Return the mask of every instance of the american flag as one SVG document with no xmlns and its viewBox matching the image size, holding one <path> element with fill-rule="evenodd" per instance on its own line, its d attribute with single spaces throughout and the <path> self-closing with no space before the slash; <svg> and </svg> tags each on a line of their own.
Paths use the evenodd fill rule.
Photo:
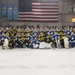
<svg viewBox="0 0 75 75">
<path fill-rule="evenodd" d="M 47 2 L 43 1 L 41 2 L 37 2 L 26 0 L 19 0 L 19 7 L 18 20 L 21 21 L 29 21 L 38 22 L 36 21 L 41 22 L 58 22 L 58 2 L 56 1 L 51 1 Z"/>
</svg>

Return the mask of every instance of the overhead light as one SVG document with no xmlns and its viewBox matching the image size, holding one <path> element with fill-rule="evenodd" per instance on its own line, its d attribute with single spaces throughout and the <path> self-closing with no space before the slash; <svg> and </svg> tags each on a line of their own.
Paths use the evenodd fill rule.
<svg viewBox="0 0 75 75">
<path fill-rule="evenodd" d="M 72 22 L 75 22 L 75 18 L 72 18 Z"/>
</svg>

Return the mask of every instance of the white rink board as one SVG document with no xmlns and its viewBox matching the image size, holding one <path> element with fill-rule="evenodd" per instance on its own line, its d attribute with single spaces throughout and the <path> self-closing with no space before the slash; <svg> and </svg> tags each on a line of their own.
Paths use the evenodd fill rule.
<svg viewBox="0 0 75 75">
<path fill-rule="evenodd" d="M 75 50 L 74 48 L 72 49 L 20 49 L 4 50 L 0 50 L 0 75 L 75 75 Z"/>
</svg>

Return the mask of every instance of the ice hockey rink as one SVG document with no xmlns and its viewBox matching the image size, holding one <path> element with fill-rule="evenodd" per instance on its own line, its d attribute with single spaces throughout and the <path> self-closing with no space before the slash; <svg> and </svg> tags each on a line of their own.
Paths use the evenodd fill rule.
<svg viewBox="0 0 75 75">
<path fill-rule="evenodd" d="M 73 49 L 18 49 L 4 50 L 0 50 L 0 75 L 75 75 L 75 48 L 71 48 Z"/>
</svg>

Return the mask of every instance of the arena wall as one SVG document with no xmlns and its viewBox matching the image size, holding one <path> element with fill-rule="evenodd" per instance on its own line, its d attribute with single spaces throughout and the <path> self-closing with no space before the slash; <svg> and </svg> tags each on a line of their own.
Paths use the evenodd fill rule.
<svg viewBox="0 0 75 75">
<path fill-rule="evenodd" d="M 40 26 L 45 25 L 49 25 L 47 26 L 51 25 L 50 26 L 54 25 L 59 27 L 63 25 L 73 25 L 72 20 L 73 17 L 75 17 L 75 14 L 73 13 L 69 13 L 69 3 L 73 3 L 71 0 L 70 2 L 65 0 L 63 5 L 63 0 L 59 0 L 59 2 L 58 7 L 59 5 L 58 9 L 59 7 L 58 12 L 59 10 L 58 15 L 58 22 L 50 23 L 43 23 L 45 22 L 41 23 L 35 22 L 37 23 L 33 22 L 31 22 L 27 23 L 29 22 L 25 22 L 13 21 L 9 21 L 9 25 L 15 25 L 13 26 L 18 25 L 25 25 L 23 24 L 32 25 L 36 25 L 34 26 L 38 25 L 42 25 Z M 4 0 L 2 1 L 13 2 L 18 2 L 18 0 L 12 0 L 14 1 L 10 0 Z M 2 20 L 2 22 L 3 22 L 3 21 Z"/>
</svg>

